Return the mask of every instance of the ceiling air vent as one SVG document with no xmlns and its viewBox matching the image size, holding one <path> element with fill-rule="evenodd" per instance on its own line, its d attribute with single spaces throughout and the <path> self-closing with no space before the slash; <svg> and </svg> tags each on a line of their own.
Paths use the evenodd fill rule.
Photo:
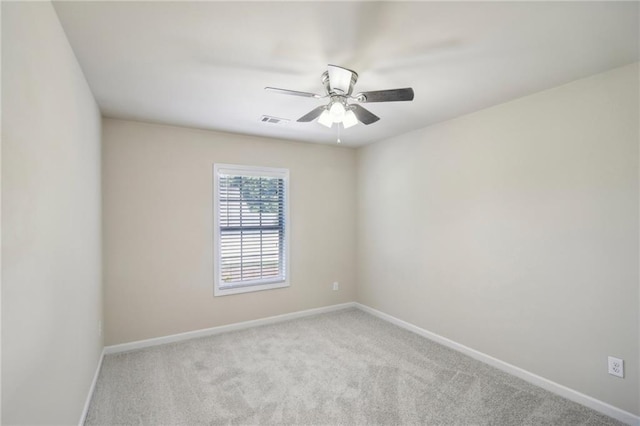
<svg viewBox="0 0 640 426">
<path fill-rule="evenodd" d="M 264 123 L 275 124 L 285 123 L 291 120 L 280 118 L 276 117 L 263 115 L 262 117 L 261 115 L 260 121 Z"/>
</svg>

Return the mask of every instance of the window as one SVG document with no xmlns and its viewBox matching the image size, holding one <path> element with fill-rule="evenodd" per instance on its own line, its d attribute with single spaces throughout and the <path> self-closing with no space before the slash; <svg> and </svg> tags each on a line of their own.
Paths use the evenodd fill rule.
<svg viewBox="0 0 640 426">
<path fill-rule="evenodd" d="M 217 296 L 284 287 L 289 285 L 287 272 L 288 260 L 288 170 L 271 168 L 214 164 L 214 207 L 215 283 L 214 294 Z"/>
</svg>

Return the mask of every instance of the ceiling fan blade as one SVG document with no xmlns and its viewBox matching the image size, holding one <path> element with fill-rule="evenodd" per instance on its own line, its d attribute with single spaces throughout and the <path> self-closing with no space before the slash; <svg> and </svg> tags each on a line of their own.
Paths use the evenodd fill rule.
<svg viewBox="0 0 640 426">
<path fill-rule="evenodd" d="M 327 106 L 323 105 L 314 109 L 308 113 L 297 120 L 297 122 L 309 122 L 319 117 L 326 108 L 326 107 Z"/>
<path fill-rule="evenodd" d="M 366 103 L 375 102 L 382 102 L 405 101 L 412 101 L 414 98 L 414 92 L 412 88 L 403 88 L 399 89 L 395 89 L 365 92 L 359 93 L 353 97 L 360 102 Z"/>
<path fill-rule="evenodd" d="M 265 90 L 277 93 L 289 95 L 299 96 L 304 97 L 321 98 L 322 96 L 313 93 L 297 91 L 290 90 L 271 87 L 265 87 Z"/>
<path fill-rule="evenodd" d="M 361 106 L 356 104 L 354 104 L 349 106 L 353 111 L 359 121 L 366 125 L 372 124 L 380 119 L 380 118 L 372 113 L 368 110 Z"/>
<path fill-rule="evenodd" d="M 352 86 L 357 80 L 358 76 L 356 72 L 345 68 L 333 65 L 328 65 L 328 70 L 329 84 L 331 91 L 337 91 L 343 94 L 347 95 L 351 93 Z"/>
</svg>

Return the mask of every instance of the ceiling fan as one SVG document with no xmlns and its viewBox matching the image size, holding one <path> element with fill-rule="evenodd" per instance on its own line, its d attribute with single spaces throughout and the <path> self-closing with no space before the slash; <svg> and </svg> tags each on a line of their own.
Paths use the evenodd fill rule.
<svg viewBox="0 0 640 426">
<path fill-rule="evenodd" d="M 413 88 L 405 88 L 363 92 L 352 94 L 354 86 L 359 76 L 355 71 L 335 65 L 328 65 L 328 70 L 323 73 L 321 80 L 327 94 L 323 96 L 317 94 L 270 87 L 265 87 L 265 90 L 283 94 L 320 99 L 330 97 L 329 104 L 319 106 L 297 120 L 299 122 L 310 122 L 317 118 L 319 123 L 327 127 L 332 127 L 333 123 L 341 123 L 345 129 L 353 126 L 359 122 L 368 125 L 378 121 L 379 117 L 360 105 L 359 103 L 406 101 L 412 101 L 414 97 Z M 353 100 L 358 103 L 348 103 Z"/>
</svg>

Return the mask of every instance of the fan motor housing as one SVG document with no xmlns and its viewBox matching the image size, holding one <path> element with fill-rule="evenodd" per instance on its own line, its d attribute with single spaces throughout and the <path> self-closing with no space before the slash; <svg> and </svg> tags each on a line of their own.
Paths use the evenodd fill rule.
<svg viewBox="0 0 640 426">
<path fill-rule="evenodd" d="M 321 81 L 325 88 L 326 93 L 330 95 L 340 95 L 347 96 L 351 95 L 354 86 L 358 79 L 358 75 L 355 71 L 347 69 L 342 67 L 338 67 L 350 72 L 351 76 L 349 88 L 347 92 L 343 93 L 340 91 L 335 91 L 331 89 L 329 75 L 329 71 L 326 71 L 322 74 Z"/>
</svg>

